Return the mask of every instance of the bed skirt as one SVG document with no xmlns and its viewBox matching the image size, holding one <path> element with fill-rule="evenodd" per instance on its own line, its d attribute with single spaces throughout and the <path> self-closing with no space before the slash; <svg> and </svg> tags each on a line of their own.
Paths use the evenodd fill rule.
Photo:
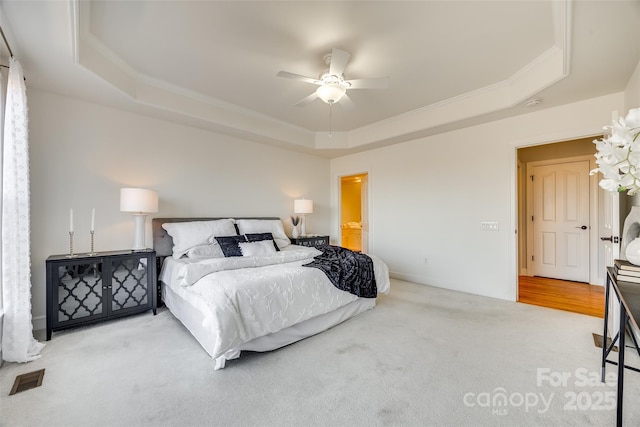
<svg viewBox="0 0 640 427">
<path fill-rule="evenodd" d="M 324 331 L 374 307 L 376 302 L 375 298 L 359 298 L 354 301 L 333 311 L 309 319 L 297 324 L 268 335 L 256 338 L 228 351 L 216 359 L 214 369 L 216 370 L 224 368 L 226 361 L 238 358 L 242 350 L 249 351 L 264 352 L 277 349 Z M 162 299 L 169 310 L 192 334 L 208 354 L 212 357 L 215 344 L 214 335 L 204 325 L 204 315 L 195 307 L 176 293 L 162 282 Z"/>
</svg>

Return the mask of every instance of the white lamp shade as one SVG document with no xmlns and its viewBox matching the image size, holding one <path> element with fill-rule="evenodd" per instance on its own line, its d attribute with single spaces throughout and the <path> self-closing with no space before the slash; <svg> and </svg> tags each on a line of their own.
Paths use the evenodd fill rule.
<svg viewBox="0 0 640 427">
<path fill-rule="evenodd" d="M 308 214 L 313 213 L 313 202 L 312 200 L 304 199 L 297 199 L 295 200 L 294 201 L 294 213 L 299 214 Z"/>
<path fill-rule="evenodd" d="M 321 86 L 316 90 L 316 94 L 320 99 L 326 103 L 331 104 L 338 101 L 346 92 L 346 88 L 341 85 L 337 83 L 329 83 Z"/>
<path fill-rule="evenodd" d="M 120 210 L 123 212 L 138 212 L 153 213 L 158 211 L 158 197 L 157 192 L 150 190 L 138 188 L 122 188 L 120 192 Z"/>
</svg>

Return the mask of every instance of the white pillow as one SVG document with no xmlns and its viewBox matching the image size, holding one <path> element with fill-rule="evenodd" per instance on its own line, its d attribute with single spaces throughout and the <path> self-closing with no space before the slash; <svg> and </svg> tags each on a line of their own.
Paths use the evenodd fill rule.
<svg viewBox="0 0 640 427">
<path fill-rule="evenodd" d="M 189 249 L 185 255 L 189 258 L 224 258 L 225 256 L 219 244 L 216 241 L 216 243 L 204 245 L 199 245 Z"/>
<path fill-rule="evenodd" d="M 221 220 L 163 223 L 162 226 L 173 239 L 173 257 L 177 259 L 181 257 L 191 249 L 199 245 L 212 244 L 217 244 L 215 237 L 237 235 L 233 220 L 229 219 L 219 219 Z"/>
<path fill-rule="evenodd" d="M 242 242 L 238 244 L 241 250 L 243 257 L 247 257 L 251 256 L 256 257 L 263 257 L 270 256 L 276 254 L 275 248 L 271 240 L 263 240 L 265 241 L 249 242 Z"/>
<path fill-rule="evenodd" d="M 274 240 L 280 249 L 290 245 L 290 241 L 285 232 L 281 219 L 270 220 L 244 219 L 237 219 L 236 221 L 240 234 L 265 233 L 269 232 L 272 233 Z"/>
</svg>

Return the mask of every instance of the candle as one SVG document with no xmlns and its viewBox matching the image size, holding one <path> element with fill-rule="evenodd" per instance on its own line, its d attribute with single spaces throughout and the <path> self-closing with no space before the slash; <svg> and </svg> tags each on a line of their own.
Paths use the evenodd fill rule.
<svg viewBox="0 0 640 427">
<path fill-rule="evenodd" d="M 92 233 L 95 229 L 95 208 L 92 209 L 91 222 L 91 226 L 90 230 Z"/>
<path fill-rule="evenodd" d="M 73 232 L 73 210 L 71 207 L 70 212 L 70 219 L 69 232 Z"/>
</svg>

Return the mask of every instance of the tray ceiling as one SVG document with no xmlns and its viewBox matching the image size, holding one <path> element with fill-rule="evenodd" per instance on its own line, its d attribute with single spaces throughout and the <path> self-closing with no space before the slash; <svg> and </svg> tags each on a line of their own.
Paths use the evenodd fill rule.
<svg viewBox="0 0 640 427">
<path fill-rule="evenodd" d="M 74 1 L 1 3 L 18 46 L 30 54 L 22 61 L 30 84 L 114 105 L 251 139 L 283 146 L 337 154 L 369 148 L 527 111 L 524 102 L 539 97 L 542 108 L 623 90 L 640 57 L 638 21 L 640 17 L 639 2 L 503 1 L 345 2 L 202 1 Z M 352 54 L 345 70 L 345 79 L 389 77 L 388 89 L 348 91 L 356 107 L 350 111 L 334 105 L 329 138 L 329 106 L 318 99 L 304 108 L 293 105 L 314 91 L 317 86 L 275 76 L 281 70 L 316 78 L 326 67 L 322 57 L 336 47 Z M 79 75 L 75 85 L 63 82 L 65 72 Z M 43 49 L 43 40 L 53 43 L 53 48 Z"/>
</svg>

